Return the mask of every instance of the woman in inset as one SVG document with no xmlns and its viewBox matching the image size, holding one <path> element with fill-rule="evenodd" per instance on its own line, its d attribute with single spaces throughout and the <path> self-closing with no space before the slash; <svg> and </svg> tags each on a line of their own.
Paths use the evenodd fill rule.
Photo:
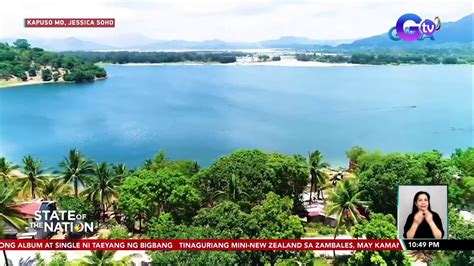
<svg viewBox="0 0 474 266">
<path fill-rule="evenodd" d="M 440 239 L 443 237 L 444 233 L 443 229 L 442 222 L 439 215 L 431 210 L 430 195 L 424 191 L 420 191 L 415 194 L 413 201 L 412 213 L 408 217 L 406 223 L 404 227 L 404 232 L 403 237 L 408 239 L 419 238 L 423 238 L 427 239 L 431 238 Z"/>
</svg>

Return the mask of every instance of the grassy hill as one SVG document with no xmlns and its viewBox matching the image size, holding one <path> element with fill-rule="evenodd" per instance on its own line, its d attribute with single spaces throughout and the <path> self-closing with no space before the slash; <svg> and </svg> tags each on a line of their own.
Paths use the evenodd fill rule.
<svg viewBox="0 0 474 266">
<path fill-rule="evenodd" d="M 11 45 L 7 43 L 0 43 L 0 81 L 2 85 L 9 84 L 15 81 L 27 82 L 33 80 L 37 81 L 68 82 L 88 82 L 93 81 L 99 78 L 103 78 L 107 76 L 105 69 L 75 57 L 62 55 L 56 53 L 45 51 L 40 48 L 32 48 L 26 39 L 19 39 Z"/>
</svg>

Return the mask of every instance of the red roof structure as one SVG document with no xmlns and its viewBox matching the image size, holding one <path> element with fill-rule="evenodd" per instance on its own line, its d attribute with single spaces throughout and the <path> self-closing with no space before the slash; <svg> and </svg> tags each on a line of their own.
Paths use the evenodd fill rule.
<svg viewBox="0 0 474 266">
<path fill-rule="evenodd" d="M 34 218 L 36 212 L 40 210 L 43 203 L 41 202 L 32 202 L 30 203 L 24 203 L 12 206 L 12 208 L 16 209 L 17 211 L 21 213 L 23 218 Z"/>
</svg>

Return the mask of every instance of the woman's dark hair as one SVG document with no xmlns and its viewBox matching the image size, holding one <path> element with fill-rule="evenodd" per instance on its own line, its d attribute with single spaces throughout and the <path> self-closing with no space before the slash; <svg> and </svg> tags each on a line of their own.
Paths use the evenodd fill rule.
<svg viewBox="0 0 474 266">
<path fill-rule="evenodd" d="M 425 194 L 427 196 L 428 202 L 428 209 L 431 213 L 432 212 L 431 208 L 430 197 L 429 193 L 424 191 L 420 191 L 416 193 L 413 199 L 412 214 L 414 214 L 418 212 L 418 207 L 417 209 L 416 203 L 418 198 L 421 194 Z"/>
</svg>

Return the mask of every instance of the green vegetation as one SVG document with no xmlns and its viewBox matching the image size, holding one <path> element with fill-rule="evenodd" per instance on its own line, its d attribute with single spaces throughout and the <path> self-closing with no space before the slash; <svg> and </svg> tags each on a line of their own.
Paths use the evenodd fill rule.
<svg viewBox="0 0 474 266">
<path fill-rule="evenodd" d="M 12 176 L 18 167 L 4 158 L 0 158 L 0 223 L 9 223 L 21 230 L 27 224 L 11 206 L 17 202 L 39 196 L 57 200 L 59 208 L 85 214 L 89 221 L 101 221 L 101 227 L 109 229 L 108 238 L 119 239 L 132 237 L 160 239 L 295 239 L 307 236 L 329 235 L 337 237 L 338 233 L 349 232 L 354 238 L 387 239 L 397 238 L 395 222 L 397 190 L 398 184 L 448 184 L 449 201 L 452 205 L 449 212 L 450 238 L 459 239 L 470 239 L 474 237 L 474 225 L 463 220 L 459 215 L 460 209 L 472 211 L 473 201 L 474 149 L 456 150 L 449 158 L 436 151 L 412 154 L 369 152 L 360 147 L 354 147 L 346 152 L 352 163 L 353 177 L 332 178 L 335 186 L 328 186 L 328 167 L 319 151 L 310 152 L 309 159 L 297 154 L 292 156 L 256 150 L 239 150 L 218 159 L 210 167 L 201 169 L 195 161 L 171 161 L 162 150 L 138 169 L 129 170 L 122 164 L 93 163 L 77 150 L 72 149 L 59 165 L 61 171 L 50 173 L 42 168 L 40 161 L 26 156 L 21 169 L 22 177 Z M 200 265 L 216 264 L 289 265 L 324 262 L 323 258 L 315 259 L 312 252 L 254 251 L 213 252 L 209 251 L 148 251 L 154 264 L 178 264 L 182 262 Z M 379 264 L 384 265 L 407 265 L 412 258 L 402 251 L 359 251 L 348 257 L 338 256 L 333 262 L 355 265 Z M 300 196 L 307 191 L 314 193 L 321 192 L 321 200 L 327 201 L 326 215 L 336 214 L 337 219 L 336 228 L 317 223 L 307 223 L 301 219 L 304 213 Z M 422 254 L 427 261 L 467 265 L 472 264 L 472 251 L 447 251 Z M 71 262 L 71 265 L 79 264 L 94 265 L 120 262 L 113 259 L 114 252 L 93 252 L 85 260 Z M 57 260 L 61 261 L 64 257 L 57 254 Z M 322 196 L 323 190 L 328 196 L 325 200 Z"/>
<path fill-rule="evenodd" d="M 78 187 L 80 183 L 83 187 L 88 179 L 93 170 L 92 162 L 84 158 L 80 152 L 75 149 L 72 150 L 70 150 L 68 157 L 65 157 L 63 161 L 61 161 L 59 165 L 61 169 L 61 176 L 63 179 L 64 183 L 73 183 L 74 187 L 74 195 L 78 198 Z"/>
<path fill-rule="evenodd" d="M 110 231 L 109 239 L 128 239 L 128 232 L 127 228 L 120 226 L 116 225 L 115 227 L 114 225 Z"/>
<path fill-rule="evenodd" d="M 32 48 L 26 39 L 19 39 L 11 46 L 7 43 L 0 43 L 0 80 L 4 80 L 7 82 L 12 79 L 16 79 L 20 81 L 26 81 L 40 75 L 42 81 L 58 81 L 81 82 L 92 81 L 98 78 L 106 77 L 106 71 L 101 67 L 94 65 L 76 57 L 67 56 L 51 52 L 45 51 L 40 48 Z"/>
<path fill-rule="evenodd" d="M 355 226 L 352 235 L 356 238 L 361 238 L 365 236 L 368 239 L 394 239 L 398 238 L 397 234 L 396 219 L 390 214 L 385 215 L 377 213 L 370 214 L 370 220 L 365 220 L 361 223 Z M 411 265 L 410 261 L 402 251 L 356 251 L 349 259 L 349 265 L 368 265 L 372 264 L 383 265 Z"/>
<path fill-rule="evenodd" d="M 8 161 L 3 157 L 1 157 L 0 160 L 0 178 L 4 179 L 8 179 L 11 177 L 10 174 L 13 170 L 15 170 L 19 168 L 19 166 L 15 165 L 12 163 Z"/>
<path fill-rule="evenodd" d="M 97 217 L 96 207 L 90 202 L 83 199 L 73 197 L 70 195 L 65 195 L 59 199 L 58 204 L 59 209 L 66 210 L 73 210 L 77 213 L 83 214 L 86 215 L 86 219 L 83 221 L 90 222 L 94 222 L 99 219 Z"/>
<path fill-rule="evenodd" d="M 50 261 L 48 262 L 46 262 L 44 258 L 41 257 L 40 253 L 37 252 L 35 255 L 36 264 L 34 265 L 41 266 L 62 266 L 66 265 L 68 261 L 66 253 L 62 252 L 55 251 L 52 256 Z"/>
<path fill-rule="evenodd" d="M 317 150 L 309 154 L 308 165 L 309 163 L 310 179 L 310 202 L 313 202 L 312 191 L 316 190 L 317 194 L 317 199 L 324 199 L 323 191 L 326 187 L 329 175 L 323 170 L 329 166 L 329 164 L 322 161 L 322 154 Z"/>
<path fill-rule="evenodd" d="M 384 154 L 377 152 L 370 153 L 366 152 L 357 157 L 358 167 L 355 172 L 359 178 L 362 189 L 371 192 L 364 198 L 372 202 L 371 209 L 376 212 L 396 215 L 397 206 L 396 201 L 379 199 L 397 199 L 397 184 L 448 184 L 448 201 L 452 203 L 459 208 L 469 207 L 472 208 L 472 190 L 473 190 L 471 173 L 469 171 L 472 153 L 472 147 L 465 151 L 457 150 L 452 159 L 442 157 L 442 154 L 436 151 L 413 154 L 402 154 L 396 153 L 384 155 Z M 458 159 L 459 166 L 455 165 Z"/>
<path fill-rule="evenodd" d="M 46 176 L 42 167 L 40 160 L 36 160 L 29 156 L 25 156 L 23 159 L 24 166 L 22 170 L 25 175 L 17 179 L 18 183 L 22 189 L 22 193 L 26 194 L 30 193 L 30 195 L 33 199 L 36 198 L 36 194 L 38 187 L 44 186 L 44 182 L 46 178 Z"/>
<path fill-rule="evenodd" d="M 184 52 L 133 52 L 127 51 L 105 52 L 89 52 L 76 51 L 72 52 L 63 52 L 60 54 L 67 56 L 71 56 L 80 58 L 90 63 L 96 63 L 100 62 L 105 63 L 121 64 L 130 63 L 174 63 L 185 62 L 224 63 L 231 63 L 236 62 L 236 57 L 249 55 L 248 53 L 238 52 L 212 52 L 206 51 Z"/>
<path fill-rule="evenodd" d="M 383 65 L 416 64 L 474 64 L 474 58 L 472 48 L 470 49 L 434 49 L 398 50 L 391 50 L 383 49 L 375 50 L 347 51 L 324 53 L 302 53 L 296 54 L 296 59 L 299 61 L 315 61 L 327 63 L 345 63 L 360 64 Z"/>
<path fill-rule="evenodd" d="M 0 180 L 0 222 L 3 226 L 7 222 L 14 227 L 19 230 L 21 230 L 28 224 L 26 220 L 22 219 L 19 212 L 14 208 L 12 206 L 16 197 L 19 195 L 20 190 L 16 184 L 12 184 L 8 181 L 4 180 Z"/>
<path fill-rule="evenodd" d="M 64 195 L 68 195 L 72 193 L 73 188 L 68 184 L 63 183 L 60 178 L 53 177 L 49 177 L 44 180 L 41 187 L 40 186 L 39 195 L 40 197 L 46 200 L 57 200 L 63 196 Z"/>
<path fill-rule="evenodd" d="M 334 236 L 335 232 L 335 228 L 321 223 L 316 223 L 308 222 L 304 227 L 304 231 L 305 231 L 304 235 L 305 237 L 326 236 Z M 338 232 L 340 234 L 345 232 L 345 230 L 339 229 Z"/>
</svg>

